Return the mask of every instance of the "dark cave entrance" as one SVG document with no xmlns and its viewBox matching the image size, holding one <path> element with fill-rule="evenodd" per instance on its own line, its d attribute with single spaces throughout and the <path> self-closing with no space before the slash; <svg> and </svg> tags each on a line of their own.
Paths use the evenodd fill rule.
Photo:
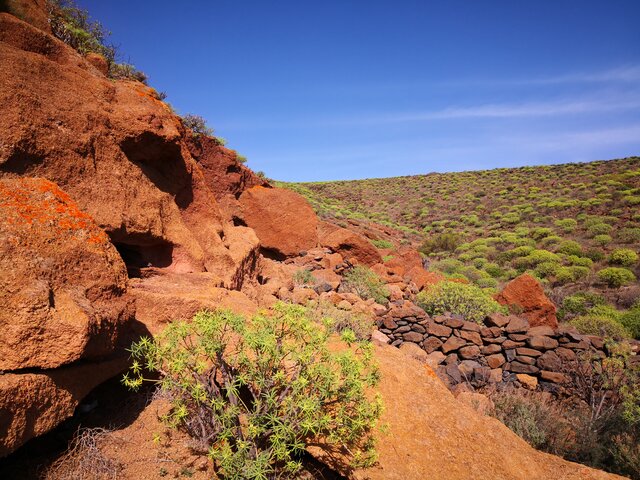
<svg viewBox="0 0 640 480">
<path fill-rule="evenodd" d="M 127 243 L 122 241 L 113 243 L 125 263 L 130 278 L 138 278 L 142 277 L 145 270 L 149 269 L 169 267 L 172 263 L 173 257 L 173 245 L 167 242 L 162 241 L 152 244 Z"/>
</svg>

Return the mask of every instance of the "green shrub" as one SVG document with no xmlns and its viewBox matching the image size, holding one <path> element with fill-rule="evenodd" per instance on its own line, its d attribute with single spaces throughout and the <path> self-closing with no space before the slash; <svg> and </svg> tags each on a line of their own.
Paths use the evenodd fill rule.
<svg viewBox="0 0 640 480">
<path fill-rule="evenodd" d="M 110 34 L 99 22 L 91 20 L 87 11 L 78 7 L 73 0 L 49 0 L 47 3 L 48 7 L 49 23 L 53 35 L 83 55 L 95 53 L 103 56 L 107 63 L 109 77 L 116 79 L 125 79 L 138 81 L 146 84 L 147 76 L 129 63 L 116 63 L 117 51 L 115 47 L 106 43 L 106 39 Z"/>
<path fill-rule="evenodd" d="M 164 418 L 169 426 L 186 430 L 202 448 L 206 447 L 220 477 L 240 479 L 294 478 L 301 467 L 299 458 L 309 443 L 321 439 L 348 449 L 356 463 L 369 465 L 376 459 L 371 433 L 381 413 L 381 399 L 368 400 L 365 389 L 376 385 L 378 378 L 370 343 L 336 353 L 329 350 L 327 344 L 330 332 L 328 325 L 316 325 L 308 319 L 304 308 L 292 305 L 276 304 L 273 316 L 258 315 L 249 321 L 228 311 L 199 312 L 190 323 L 175 321 L 153 340 L 145 338 L 132 345 L 133 366 L 122 381 L 131 388 L 138 388 L 143 381 L 143 369 L 161 372 L 160 388 L 169 394 L 173 408 Z"/>
<path fill-rule="evenodd" d="M 564 219 L 559 219 L 554 222 L 554 225 L 562 229 L 564 232 L 569 233 L 573 231 L 574 231 L 577 226 L 577 221 L 574 219 L 570 218 L 566 218 Z"/>
<path fill-rule="evenodd" d="M 462 244 L 462 239 L 458 234 L 451 232 L 446 232 L 435 235 L 426 239 L 419 248 L 420 252 L 426 255 L 433 253 L 444 252 L 452 252 Z"/>
<path fill-rule="evenodd" d="M 556 250 L 559 253 L 569 255 L 574 255 L 578 256 L 582 255 L 582 249 L 581 245 L 577 242 L 572 240 L 568 240 L 561 242 L 558 246 Z"/>
<path fill-rule="evenodd" d="M 624 326 L 619 322 L 610 318 L 600 316 L 588 315 L 576 317 L 569 321 L 580 333 L 588 335 L 595 335 L 613 339 L 616 340 L 622 340 L 630 337 L 630 334 Z"/>
<path fill-rule="evenodd" d="M 390 241 L 382 239 L 379 239 L 375 240 L 371 240 L 371 242 L 376 248 L 383 249 L 390 249 L 394 248 L 394 244 Z"/>
<path fill-rule="evenodd" d="M 490 396 L 495 407 L 493 415 L 515 433 L 535 448 L 556 454 L 561 454 L 571 449 L 571 422 L 564 418 L 560 408 L 551 399 L 532 393 L 517 390 L 512 392 L 506 391 L 497 391 Z"/>
<path fill-rule="evenodd" d="M 342 286 L 346 291 L 354 293 L 365 299 L 373 298 L 379 304 L 387 304 L 390 294 L 386 286 L 378 276 L 371 270 L 363 266 L 356 266 L 348 271 L 343 278 Z"/>
<path fill-rule="evenodd" d="M 491 277 L 495 278 L 499 278 L 504 275 L 504 272 L 502 268 L 498 264 L 494 263 L 487 263 L 484 267 L 484 269 Z"/>
<path fill-rule="evenodd" d="M 630 249 L 624 248 L 620 248 L 613 251 L 609 257 L 609 263 L 615 265 L 619 265 L 627 267 L 636 264 L 638 261 L 638 254 L 634 251 Z"/>
<path fill-rule="evenodd" d="M 593 265 L 593 260 L 589 258 L 585 257 L 582 257 L 574 255 L 569 255 L 566 259 L 569 264 L 576 266 L 589 267 L 590 269 Z"/>
<path fill-rule="evenodd" d="M 526 256 L 518 258 L 514 260 L 513 264 L 516 268 L 520 268 L 522 269 L 532 267 L 532 268 L 542 263 L 560 263 L 560 257 L 556 254 L 552 252 L 546 250 L 540 249 L 536 249 Z"/>
<path fill-rule="evenodd" d="M 293 281 L 295 286 L 303 286 L 310 285 L 314 283 L 314 278 L 310 270 L 304 269 L 299 269 L 294 273 L 293 277 Z"/>
<path fill-rule="evenodd" d="M 612 230 L 613 227 L 611 225 L 604 223 L 598 223 L 591 225 L 587 229 L 588 234 L 593 237 L 600 235 L 609 234 Z"/>
<path fill-rule="evenodd" d="M 558 318 L 563 319 L 577 315 L 585 314 L 596 305 L 606 305 L 606 300 L 602 295 L 591 292 L 578 292 L 578 293 L 568 296 L 563 299 L 561 307 L 558 311 Z"/>
<path fill-rule="evenodd" d="M 375 327 L 375 322 L 370 316 L 341 309 L 329 302 L 325 301 L 318 301 L 307 307 L 307 312 L 310 319 L 316 323 L 321 324 L 328 322 L 334 332 L 341 333 L 347 330 L 353 332 L 357 341 L 370 340 L 371 334 Z"/>
<path fill-rule="evenodd" d="M 621 314 L 619 318 L 620 323 L 625 326 L 625 327 L 635 339 L 640 339 L 640 305 L 638 305 Z"/>
<path fill-rule="evenodd" d="M 534 271 L 538 276 L 543 277 L 555 276 L 562 267 L 558 263 L 554 262 L 544 262 L 539 264 L 535 267 Z"/>
<path fill-rule="evenodd" d="M 598 245 L 605 246 L 612 242 L 612 238 L 610 235 L 604 234 L 600 234 L 602 235 L 596 235 L 593 239 Z"/>
<path fill-rule="evenodd" d="M 613 267 L 609 267 L 601 270 L 597 273 L 598 279 L 610 287 L 617 288 L 635 281 L 636 279 L 635 275 L 629 270 L 625 268 Z"/>
<path fill-rule="evenodd" d="M 436 284 L 417 295 L 417 299 L 418 305 L 422 307 L 428 314 L 433 315 L 443 314 L 446 312 L 462 315 L 468 321 L 482 322 L 487 315 L 492 313 L 505 311 L 505 308 L 499 304 L 486 292 L 477 286 L 455 282 L 445 281 Z"/>
<path fill-rule="evenodd" d="M 536 249 L 530 246 L 523 245 L 501 253 L 500 258 L 505 261 L 520 257 L 524 257 L 528 255 Z"/>
<path fill-rule="evenodd" d="M 431 268 L 438 271 L 442 272 L 446 274 L 454 274 L 460 272 L 464 268 L 464 264 L 458 260 L 454 259 L 444 259 L 440 261 L 433 264 Z"/>
<path fill-rule="evenodd" d="M 106 45 L 106 39 L 110 34 L 99 22 L 91 20 L 87 11 L 77 7 L 72 0 L 52 0 L 48 2 L 49 12 L 49 22 L 53 35 L 82 54 L 95 53 L 102 55 L 109 62 L 113 62 L 116 54 L 114 47 Z"/>
<path fill-rule="evenodd" d="M 590 272 L 590 268 L 586 267 L 578 266 L 570 266 L 566 267 L 561 267 L 556 271 L 555 276 L 555 283 L 563 285 L 569 283 L 574 282 L 581 279 L 586 277 Z"/>
<path fill-rule="evenodd" d="M 617 237 L 620 242 L 629 244 L 634 243 L 640 243 L 640 228 L 634 227 L 627 227 L 623 228 L 618 232 Z"/>
<path fill-rule="evenodd" d="M 592 248 L 587 250 L 584 255 L 588 258 L 590 259 L 594 262 L 598 262 L 604 259 L 605 255 L 603 251 L 599 249 L 595 248 Z"/>
<path fill-rule="evenodd" d="M 182 117 L 183 123 L 185 127 L 190 130 L 193 134 L 197 136 L 202 135 L 213 137 L 214 133 L 213 129 L 207 126 L 206 120 L 201 116 L 193 114 L 187 114 Z"/>
</svg>

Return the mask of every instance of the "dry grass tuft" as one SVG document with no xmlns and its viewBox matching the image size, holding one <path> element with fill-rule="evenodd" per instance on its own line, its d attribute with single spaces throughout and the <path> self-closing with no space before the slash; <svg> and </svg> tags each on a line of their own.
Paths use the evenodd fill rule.
<svg viewBox="0 0 640 480">
<path fill-rule="evenodd" d="M 113 480 L 119 478 L 119 474 L 122 469 L 122 465 L 104 455 L 99 446 L 111 432 L 103 428 L 79 429 L 67 451 L 48 468 L 42 477 L 45 480 Z"/>
</svg>

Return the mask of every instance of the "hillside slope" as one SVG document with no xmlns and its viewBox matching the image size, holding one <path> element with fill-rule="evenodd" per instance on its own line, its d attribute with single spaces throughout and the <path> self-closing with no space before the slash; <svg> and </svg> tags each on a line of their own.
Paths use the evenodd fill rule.
<svg viewBox="0 0 640 480">
<path fill-rule="evenodd" d="M 527 270 L 548 285 L 558 301 L 570 293 L 591 288 L 602 293 L 621 308 L 629 307 L 638 296 L 637 278 L 639 273 L 637 258 L 626 250 L 637 253 L 640 246 L 640 157 L 631 157 L 626 159 L 546 166 L 490 170 L 349 181 L 280 184 L 305 195 L 321 217 L 339 222 L 348 219 L 377 223 L 397 229 L 404 237 L 403 242 L 423 242 L 422 251 L 432 259 L 431 267 L 450 275 L 465 277 L 483 287 L 495 287 Z M 622 287 L 598 272 L 611 267 L 625 269 Z M 611 253 L 622 248 L 631 259 L 610 259 Z"/>
</svg>

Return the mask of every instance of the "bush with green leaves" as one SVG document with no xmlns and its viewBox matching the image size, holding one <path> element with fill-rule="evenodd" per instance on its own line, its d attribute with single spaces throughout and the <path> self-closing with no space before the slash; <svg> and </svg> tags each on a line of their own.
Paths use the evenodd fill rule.
<svg viewBox="0 0 640 480">
<path fill-rule="evenodd" d="M 356 266 L 344 274 L 341 286 L 345 291 L 357 294 L 364 299 L 373 298 L 378 304 L 386 304 L 390 295 L 389 291 L 384 283 L 377 274 L 368 268 L 363 266 Z"/>
<path fill-rule="evenodd" d="M 110 35 L 100 22 L 91 19 L 87 11 L 77 7 L 72 0 L 48 0 L 49 13 L 49 22 L 53 35 L 82 54 L 95 53 L 102 55 L 109 62 L 113 62 L 115 58 L 115 47 L 106 45 L 106 38 Z"/>
<path fill-rule="evenodd" d="M 47 0 L 49 23 L 53 35 L 83 55 L 93 53 L 101 55 L 106 59 L 109 78 L 135 80 L 146 84 L 147 76 L 132 65 L 127 63 L 116 63 L 117 49 L 112 45 L 106 43 L 106 39 L 110 34 L 100 22 L 92 20 L 87 11 L 77 6 L 73 0 Z"/>
<path fill-rule="evenodd" d="M 314 278 L 310 270 L 304 269 L 299 269 L 294 273 L 292 278 L 294 285 L 299 287 L 314 284 Z"/>
<path fill-rule="evenodd" d="M 625 268 L 615 267 L 609 267 L 598 271 L 597 275 L 599 280 L 610 287 L 617 288 L 634 282 L 636 278 L 633 272 Z"/>
<path fill-rule="evenodd" d="M 133 365 L 122 381 L 133 390 L 142 385 L 144 369 L 160 373 L 159 387 L 171 398 L 172 409 L 164 418 L 168 426 L 187 431 L 201 447 L 207 450 L 219 476 L 232 479 L 294 478 L 301 467 L 300 458 L 309 443 L 321 440 L 347 448 L 355 465 L 370 465 L 376 460 L 372 434 L 381 413 L 382 405 L 380 396 L 369 399 L 366 391 L 377 384 L 379 376 L 373 357 L 371 344 L 367 343 L 336 352 L 327 346 L 331 331 L 329 322 L 317 324 L 310 321 L 303 307 L 276 303 L 273 315 L 256 315 L 249 321 L 228 311 L 200 312 L 189 322 L 173 322 L 153 340 L 145 337 L 132 345 Z M 353 340 L 353 333 L 345 331 L 343 336 Z"/>
<path fill-rule="evenodd" d="M 567 296 L 563 299 L 561 306 L 558 311 L 558 317 L 562 320 L 570 318 L 579 315 L 584 315 L 594 307 L 606 304 L 606 300 L 602 295 L 592 292 L 579 292 L 575 294 Z"/>
<path fill-rule="evenodd" d="M 618 233 L 617 237 L 620 242 L 628 244 L 636 243 L 640 243 L 640 228 L 636 227 L 626 227 L 621 229 Z"/>
<path fill-rule="evenodd" d="M 633 250 L 626 248 L 620 248 L 614 250 L 609 257 L 609 263 L 614 265 L 618 265 L 626 267 L 632 266 L 638 262 L 638 254 Z"/>
<path fill-rule="evenodd" d="M 601 246 L 605 246 L 611 243 L 612 242 L 612 238 L 610 235 L 606 234 L 601 234 L 593 237 L 594 242 L 599 245 Z"/>
<path fill-rule="evenodd" d="M 577 222 L 575 219 L 571 218 L 566 218 L 562 219 L 559 219 L 554 222 L 554 225 L 562 229 L 564 232 L 569 233 L 574 231 L 577 226 Z"/>
<path fill-rule="evenodd" d="M 488 292 L 477 286 L 458 282 L 444 281 L 431 286 L 426 290 L 418 294 L 417 299 L 418 305 L 431 315 L 439 315 L 447 312 L 462 315 L 467 321 L 482 322 L 487 315 L 498 312 L 504 312 L 507 310 L 495 301 Z"/>
<path fill-rule="evenodd" d="M 426 255 L 433 253 L 444 252 L 453 252 L 458 246 L 462 244 L 462 239 L 459 234 L 451 232 L 446 232 L 434 235 L 426 239 L 419 248 L 420 252 Z"/>
<path fill-rule="evenodd" d="M 581 334 L 601 336 L 607 338 L 611 338 L 615 340 L 622 340 L 630 337 L 630 332 L 619 322 L 606 316 L 589 315 L 575 317 L 568 322 L 575 327 Z"/>
<path fill-rule="evenodd" d="M 628 330 L 632 337 L 636 339 L 640 339 L 640 303 L 620 315 L 619 322 Z"/>
<path fill-rule="evenodd" d="M 193 114 L 187 114 L 182 117 L 183 125 L 195 135 L 197 136 L 202 135 L 213 137 L 214 133 L 214 130 L 208 126 L 206 120 L 201 116 Z"/>
<path fill-rule="evenodd" d="M 333 331 L 340 334 L 347 330 L 353 332 L 357 341 L 362 341 L 369 340 L 375 327 L 375 322 L 371 316 L 341 309 L 330 302 L 323 300 L 315 302 L 310 302 L 307 307 L 307 311 L 310 319 L 317 323 L 329 322 Z"/>
<path fill-rule="evenodd" d="M 394 248 L 394 244 L 390 241 L 382 239 L 373 239 L 375 240 L 371 240 L 371 242 L 376 248 L 383 249 L 390 249 Z"/>
</svg>

